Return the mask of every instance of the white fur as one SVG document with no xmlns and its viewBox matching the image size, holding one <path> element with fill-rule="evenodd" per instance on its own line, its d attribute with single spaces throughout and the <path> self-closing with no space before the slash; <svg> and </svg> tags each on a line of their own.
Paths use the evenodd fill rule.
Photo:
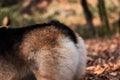
<svg viewBox="0 0 120 80">
<path fill-rule="evenodd" d="M 59 77 L 58 80 L 73 80 L 74 75 L 75 77 L 77 67 L 79 63 L 79 55 L 78 57 L 79 54 L 74 43 L 70 40 L 67 38 L 66 38 L 62 40 L 61 45 L 62 47 L 59 49 L 57 50 L 60 52 L 60 56 L 61 56 L 59 60 L 60 62 L 60 68 L 59 66 L 60 69 L 58 73 L 60 73 L 56 76 Z"/>
<path fill-rule="evenodd" d="M 87 61 L 87 53 L 85 44 L 83 39 L 77 35 L 78 41 L 77 48 L 78 46 L 77 50 L 78 48 L 79 56 L 79 62 L 77 70 L 76 79 L 80 79 L 80 78 L 85 72 L 86 65 Z"/>
<path fill-rule="evenodd" d="M 64 47 L 59 49 L 60 53 L 61 51 L 61 56 L 64 57 L 60 59 L 60 64 L 61 62 L 60 67 L 61 65 L 60 69 L 60 72 L 57 73 L 61 74 L 61 76 L 57 75 L 59 76 L 56 76 L 61 78 L 56 80 L 72 80 L 76 79 L 74 80 L 79 80 L 81 76 L 85 73 L 86 63 L 86 50 L 84 42 L 77 34 L 78 43 L 76 44 L 72 42 L 72 41 L 67 38 L 64 38 L 61 43 L 61 45 Z"/>
<path fill-rule="evenodd" d="M 77 34 L 78 43 L 76 44 L 69 39 L 70 38 L 65 37 L 59 38 L 58 43 L 59 41 L 59 46 L 56 46 L 56 47 L 52 49 L 55 53 L 54 53 L 49 50 L 42 50 L 35 53 L 35 56 L 31 56 L 30 58 L 36 58 L 36 63 L 38 63 L 34 65 L 39 65 L 39 69 L 37 70 L 38 71 L 34 70 L 34 66 L 33 69 L 32 69 L 37 78 L 37 80 L 51 80 L 53 79 L 48 78 L 44 79 L 45 78 L 40 77 L 40 75 L 48 75 L 53 76 L 51 77 L 55 79 L 54 80 L 79 80 L 81 76 L 85 73 L 86 61 L 86 50 L 84 42 Z M 56 58 L 53 58 L 54 57 Z"/>
</svg>

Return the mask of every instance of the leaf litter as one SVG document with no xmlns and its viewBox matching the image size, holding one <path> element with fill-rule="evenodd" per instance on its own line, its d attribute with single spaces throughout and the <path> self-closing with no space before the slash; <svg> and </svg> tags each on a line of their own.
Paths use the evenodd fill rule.
<svg viewBox="0 0 120 80">
<path fill-rule="evenodd" d="M 87 60 L 88 58 L 87 64 L 86 73 L 82 78 L 81 80 L 120 80 L 120 35 L 115 35 L 111 37 L 106 39 L 100 38 L 85 40 L 87 51 L 88 49 L 88 55 Z"/>
</svg>

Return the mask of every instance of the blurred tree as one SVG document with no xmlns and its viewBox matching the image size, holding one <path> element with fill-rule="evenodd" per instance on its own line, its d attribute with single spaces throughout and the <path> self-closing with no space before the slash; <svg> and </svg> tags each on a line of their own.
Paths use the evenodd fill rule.
<svg viewBox="0 0 120 80">
<path fill-rule="evenodd" d="M 17 4 L 19 2 L 21 1 L 19 0 L 13 0 L 15 1 L 7 0 L 0 0 L 0 7 L 7 7 Z"/>
<path fill-rule="evenodd" d="M 108 19 L 106 11 L 106 9 L 105 5 L 104 0 L 98 0 L 98 6 L 100 18 L 102 22 L 102 27 L 104 36 L 105 35 L 110 35 L 110 28 Z"/>
<path fill-rule="evenodd" d="M 88 7 L 87 2 L 86 0 L 81 0 L 81 4 L 82 4 L 85 15 L 87 23 L 88 34 L 90 35 L 90 37 L 96 36 L 95 35 L 95 31 L 94 26 L 92 20 L 93 20 L 93 16 Z"/>
<path fill-rule="evenodd" d="M 26 13 L 31 14 L 36 11 L 38 11 L 42 13 L 45 12 L 45 11 L 47 7 L 51 2 L 53 0 L 23 0 L 20 12 L 22 13 Z"/>
</svg>

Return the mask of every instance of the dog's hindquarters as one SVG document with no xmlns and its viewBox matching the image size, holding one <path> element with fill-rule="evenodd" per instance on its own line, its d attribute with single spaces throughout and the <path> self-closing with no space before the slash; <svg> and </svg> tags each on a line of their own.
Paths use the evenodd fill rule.
<svg viewBox="0 0 120 80">
<path fill-rule="evenodd" d="M 83 40 L 78 37 L 77 35 L 73 34 L 75 32 L 69 31 L 70 30 L 65 28 L 64 31 L 60 29 L 63 29 L 61 24 L 59 22 L 59 25 L 61 25 L 59 28 L 53 25 L 51 26 L 39 29 L 35 29 L 31 31 L 25 35 L 24 34 L 24 38 L 20 47 L 20 53 L 22 58 L 23 58 L 35 75 L 37 79 L 38 80 L 73 80 L 77 77 L 83 74 L 85 69 L 86 59 L 86 52 L 82 52 L 85 51 L 85 48 Z M 69 34 L 70 33 L 72 34 Z M 74 37 L 71 37 L 72 36 Z"/>
<path fill-rule="evenodd" d="M 72 42 L 68 40 L 67 41 L 69 42 L 67 42 L 63 40 L 64 41 L 60 44 L 62 45 L 61 47 L 57 47 L 51 50 L 43 50 L 37 51 L 31 59 L 28 60 L 32 61 L 29 63 L 34 63 L 29 65 L 30 67 L 33 71 L 37 78 L 37 80 L 73 80 L 73 79 L 75 75 L 79 60 L 79 58 L 78 54 L 79 54 L 76 49 L 76 48 L 73 43 L 74 42 Z"/>
<path fill-rule="evenodd" d="M 37 79 L 38 80 L 71 80 L 79 78 L 79 76 L 80 76 L 84 73 L 86 61 L 86 55 L 84 51 L 85 51 L 84 44 L 83 40 L 79 38 L 78 39 L 78 43 L 76 44 L 69 39 L 70 38 L 64 37 L 58 37 L 57 42 L 60 45 L 58 45 L 53 48 L 43 49 L 39 49 L 35 51 L 33 49 L 33 51 L 31 50 L 27 56 L 27 61 L 26 61 L 35 75 Z M 75 78 L 76 77 L 78 78 Z"/>
<path fill-rule="evenodd" d="M 0 58 L 0 66 L 4 66 L 1 68 L 0 69 L 0 73 L 2 70 L 3 74 L 5 71 L 5 76 L 1 76 L 1 72 L 0 74 L 0 77 L 2 77 L 2 80 L 30 80 L 29 78 L 33 79 L 30 77 L 31 75 L 36 77 L 37 79 L 38 80 L 70 80 L 79 79 L 79 76 L 83 74 L 84 72 L 86 61 L 86 55 L 85 48 L 83 40 L 78 37 L 73 31 L 63 24 L 60 23 L 55 21 L 52 21 L 52 22 L 45 24 L 40 24 L 27 27 L 23 28 L 15 29 L 6 29 L 4 28 L 0 29 L 0 44 L 1 42 L 0 51 L 0 56 L 4 56 L 4 59 Z M 6 78 L 7 74 L 10 74 L 11 76 L 10 78 Z M 10 68 L 7 68 L 9 64 Z M 7 58 L 6 54 L 7 56 L 8 54 L 8 60 Z M 9 69 L 11 70 L 13 71 L 9 71 Z M 3 62 L 1 61 L 4 60 Z M 8 71 L 9 73 L 6 72 Z M 14 73 L 13 75 L 11 74 Z M 5 63 L 6 61 L 6 65 Z"/>
</svg>

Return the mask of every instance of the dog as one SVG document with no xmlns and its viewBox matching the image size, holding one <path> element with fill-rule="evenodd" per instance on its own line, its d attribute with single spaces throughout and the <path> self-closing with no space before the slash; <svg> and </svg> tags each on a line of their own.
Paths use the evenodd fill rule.
<svg viewBox="0 0 120 80">
<path fill-rule="evenodd" d="M 6 28 L 4 27 L 0 28 L 0 80 L 79 80 L 83 74 L 85 74 L 86 63 L 87 59 L 86 58 L 86 54 L 87 52 L 85 46 L 84 41 L 80 36 L 79 38 L 78 34 L 73 31 L 68 27 L 62 23 L 54 20 L 47 23 L 39 24 L 32 25 L 20 28 Z"/>
</svg>

